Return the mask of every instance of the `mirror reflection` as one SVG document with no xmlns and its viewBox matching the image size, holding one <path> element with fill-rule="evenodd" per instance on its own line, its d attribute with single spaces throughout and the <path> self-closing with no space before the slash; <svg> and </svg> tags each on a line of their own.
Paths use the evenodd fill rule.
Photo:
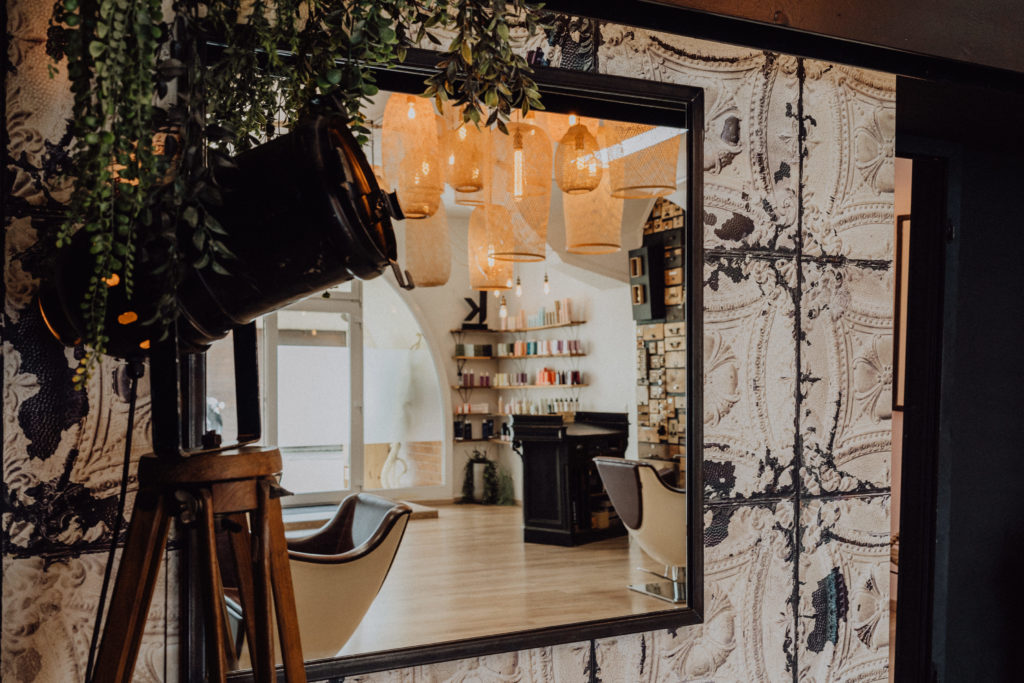
<svg viewBox="0 0 1024 683">
<path fill-rule="evenodd" d="M 396 192 L 407 219 L 395 225 L 401 253 L 417 289 L 403 292 L 387 277 L 345 285 L 258 320 L 265 441 L 279 445 L 284 459 L 285 517 L 304 659 L 352 655 L 686 607 L 686 469 L 687 361 L 685 287 L 688 144 L 686 129 L 563 113 L 537 112 L 512 118 L 507 134 L 462 123 L 460 111 L 409 94 L 381 92 L 370 115 L 374 129 L 365 150 L 382 185 Z M 207 359 L 207 428 L 233 434 L 231 339 L 214 344 Z M 237 669 L 249 668 L 246 627 L 227 529 L 219 541 Z"/>
</svg>

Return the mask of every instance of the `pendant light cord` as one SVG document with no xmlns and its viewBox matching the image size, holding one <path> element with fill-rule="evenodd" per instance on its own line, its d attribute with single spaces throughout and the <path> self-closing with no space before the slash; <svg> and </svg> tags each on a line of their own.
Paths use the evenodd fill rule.
<svg viewBox="0 0 1024 683">
<path fill-rule="evenodd" d="M 129 408 L 118 505 L 116 516 L 113 523 L 112 537 L 106 563 L 86 667 L 85 683 L 93 683 L 93 671 L 108 589 L 120 534 L 121 521 L 124 514 L 129 473 L 131 449 L 137 398 L 137 383 L 144 373 L 145 366 L 140 358 L 128 360 L 127 370 L 130 379 L 129 392 Z"/>
</svg>

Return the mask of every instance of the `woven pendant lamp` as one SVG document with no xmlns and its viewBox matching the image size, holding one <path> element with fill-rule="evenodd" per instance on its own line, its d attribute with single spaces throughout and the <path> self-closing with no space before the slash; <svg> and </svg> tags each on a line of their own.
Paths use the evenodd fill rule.
<svg viewBox="0 0 1024 683">
<path fill-rule="evenodd" d="M 598 155 L 598 144 L 593 134 L 583 124 L 575 123 L 560 140 L 554 162 L 555 179 L 560 189 L 567 194 L 581 194 L 590 192 L 598 187 L 603 171 Z"/>
<path fill-rule="evenodd" d="M 453 185 L 456 204 L 467 206 L 481 206 L 489 202 L 491 193 L 494 161 L 493 148 L 496 136 L 504 137 L 500 132 L 496 135 L 489 129 L 482 129 L 483 144 L 481 148 L 482 160 L 481 166 L 482 170 L 482 176 L 481 189 L 474 191 L 461 191 Z"/>
<path fill-rule="evenodd" d="M 474 290 L 493 291 L 508 289 L 513 275 L 513 262 L 494 259 L 493 252 L 496 247 L 494 238 L 502 233 L 508 233 L 507 228 L 512 219 L 508 209 L 499 205 L 488 204 L 475 208 L 470 217 L 468 236 L 468 258 L 470 274 L 470 285 Z"/>
<path fill-rule="evenodd" d="M 433 216 L 420 220 L 404 222 L 405 232 L 405 265 L 417 287 L 433 287 L 445 285 L 450 278 L 452 256 L 448 222 L 445 208 L 443 202 Z"/>
<path fill-rule="evenodd" d="M 537 125 L 541 125 L 547 132 L 551 141 L 560 141 L 572 125 L 581 124 L 596 135 L 601 120 L 595 118 L 579 116 L 572 114 L 564 114 L 541 111 L 535 113 L 535 120 Z"/>
<path fill-rule="evenodd" d="M 391 94 L 385 107 L 383 122 L 383 139 L 382 150 L 385 175 L 398 195 L 399 202 L 407 219 L 419 219 L 434 215 L 439 205 L 444 183 L 444 172 L 441 161 L 438 117 L 435 113 L 431 100 L 413 95 Z"/>
<path fill-rule="evenodd" d="M 545 131 L 538 126 L 527 123 L 510 122 L 508 126 L 509 135 L 495 137 L 495 189 L 501 194 L 494 202 L 504 204 L 512 214 L 511 234 L 495 252 L 494 257 L 500 260 L 519 261 L 540 261 L 545 259 L 551 187 L 552 150 L 550 141 Z M 500 189 L 499 182 L 505 190 Z"/>
<path fill-rule="evenodd" d="M 592 193 L 573 195 L 563 195 L 563 207 L 566 243 L 566 250 L 571 253 L 590 255 L 612 253 L 621 250 L 621 228 L 624 200 L 611 196 L 611 180 L 607 162 L 603 160 L 604 171 L 599 186 Z M 606 148 L 611 137 L 611 129 L 606 125 L 599 128 L 597 138 L 602 148 Z"/>
<path fill-rule="evenodd" d="M 673 133 L 668 129 L 642 124 L 616 122 L 609 125 L 612 136 L 609 152 L 612 196 L 623 198 L 653 198 L 665 196 L 676 190 L 676 176 L 680 139 L 678 132 Z"/>
<path fill-rule="evenodd" d="M 446 104 L 444 108 L 445 134 L 445 144 L 444 159 L 447 183 L 458 193 L 476 193 L 483 189 L 488 147 L 490 143 L 491 132 L 489 128 L 465 122 L 463 118 L 464 107 L 456 107 Z"/>
</svg>

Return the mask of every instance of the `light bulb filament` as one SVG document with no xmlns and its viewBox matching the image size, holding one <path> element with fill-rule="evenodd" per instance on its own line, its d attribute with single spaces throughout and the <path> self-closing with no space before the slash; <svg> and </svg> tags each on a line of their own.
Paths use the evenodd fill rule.
<svg viewBox="0 0 1024 683">
<path fill-rule="evenodd" d="M 521 199 L 524 194 L 524 156 L 522 148 L 514 150 L 514 174 L 513 195 L 515 199 Z"/>
<path fill-rule="evenodd" d="M 513 167 L 514 171 L 513 178 L 513 195 L 516 200 L 521 199 L 524 194 L 524 177 L 525 173 L 524 164 L 524 155 L 522 133 L 520 130 L 516 130 L 513 143 L 514 150 L 513 161 Z"/>
</svg>

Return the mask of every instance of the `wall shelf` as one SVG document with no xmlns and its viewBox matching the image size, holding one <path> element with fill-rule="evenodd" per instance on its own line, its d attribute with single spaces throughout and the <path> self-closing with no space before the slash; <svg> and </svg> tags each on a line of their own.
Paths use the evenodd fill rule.
<svg viewBox="0 0 1024 683">
<path fill-rule="evenodd" d="M 489 386 L 464 386 L 452 385 L 451 388 L 456 391 L 475 390 L 508 390 L 531 389 L 568 388 L 579 388 L 588 386 L 587 382 L 579 384 L 540 384 L 518 385 L 507 385 L 499 386 L 495 385 Z"/>
<path fill-rule="evenodd" d="M 587 352 L 541 353 L 533 354 L 493 353 L 497 351 L 527 350 L 527 345 L 519 342 L 530 341 L 529 348 L 534 348 L 532 339 L 524 335 L 543 331 L 576 327 L 586 324 L 585 320 L 574 321 L 517 329 L 450 329 L 456 352 L 452 356 L 457 368 L 459 379 L 463 378 L 465 365 L 470 362 L 490 362 L 497 371 L 502 370 L 502 364 L 533 359 L 549 359 L 554 365 L 560 359 L 580 358 L 586 356 Z M 500 409 L 504 409 L 500 391 L 508 395 L 509 405 L 546 403 L 544 396 L 558 396 L 552 393 L 542 395 L 536 400 L 529 399 L 523 394 L 510 394 L 522 390 L 548 390 L 571 391 L 570 397 L 580 395 L 578 390 L 587 387 L 587 383 L 574 384 L 470 385 L 451 385 L 452 390 L 458 392 L 460 402 L 468 406 L 475 390 L 496 392 Z M 453 420 L 458 423 L 470 424 L 490 419 L 499 424 L 506 423 L 512 417 L 507 413 L 483 412 L 454 413 Z M 512 441 L 493 436 L 487 439 L 460 439 L 454 443 L 474 443 L 491 442 L 511 448 Z M 552 335 L 538 334 L 538 351 L 542 348 L 549 351 L 554 348 L 567 349 L 579 342 L 547 346 L 545 341 Z M 490 351 L 492 355 L 461 355 L 475 352 Z M 472 347 L 465 339 L 471 335 L 477 335 L 477 342 L 471 337 Z M 482 347 L 479 343 L 485 335 L 489 336 Z M 563 336 L 578 338 L 578 332 Z M 573 376 L 566 371 L 565 378 Z"/>
<path fill-rule="evenodd" d="M 451 334 L 477 333 L 492 334 L 516 334 L 520 333 L 544 330 L 577 326 L 585 324 L 586 320 L 574 321 L 564 323 L 558 323 L 534 327 L 529 327 L 518 329 L 513 329 L 505 330 L 488 328 L 484 329 L 456 329 L 450 330 Z"/>
<path fill-rule="evenodd" d="M 585 357 L 587 353 L 566 353 L 564 354 L 534 354 L 512 355 L 502 355 L 494 356 L 495 359 L 504 360 L 522 360 L 538 358 L 560 358 L 581 357 Z"/>
<path fill-rule="evenodd" d="M 577 326 L 585 324 L 587 321 L 572 321 L 565 323 L 558 323 L 533 327 L 528 327 L 519 329 L 499 330 L 494 331 L 500 333 L 512 334 L 536 331 L 560 328 Z"/>
</svg>

